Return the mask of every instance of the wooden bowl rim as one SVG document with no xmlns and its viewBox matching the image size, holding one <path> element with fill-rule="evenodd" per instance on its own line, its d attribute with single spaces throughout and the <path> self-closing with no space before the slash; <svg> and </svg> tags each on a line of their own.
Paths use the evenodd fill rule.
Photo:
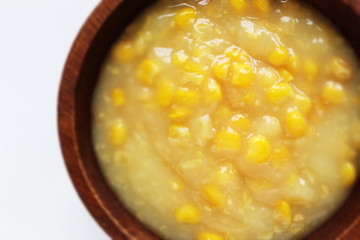
<svg viewBox="0 0 360 240">
<path fill-rule="evenodd" d="M 83 163 L 82 157 L 79 151 L 75 120 L 76 110 L 76 89 L 86 56 L 95 38 L 103 25 L 114 10 L 124 2 L 124 0 L 112 0 L 108 1 L 102 1 L 98 4 L 83 25 L 76 38 L 72 46 L 66 61 L 60 84 L 58 100 L 58 129 L 61 148 L 64 160 L 68 173 L 77 192 L 82 201 L 92 216 L 105 232 L 114 239 L 134 239 L 132 236 L 113 215 L 106 205 L 103 201 L 97 190 L 90 181 L 91 177 Z"/>
</svg>

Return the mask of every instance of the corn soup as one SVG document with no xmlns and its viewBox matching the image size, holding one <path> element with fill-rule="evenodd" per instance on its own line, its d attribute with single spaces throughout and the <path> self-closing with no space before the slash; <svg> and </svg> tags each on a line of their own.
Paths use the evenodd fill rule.
<svg viewBox="0 0 360 240">
<path fill-rule="evenodd" d="M 357 170 L 356 154 L 360 146 L 359 91 L 359 73 L 355 55 L 345 41 L 328 21 L 315 11 L 294 1 L 246 0 L 163 0 L 153 5 L 130 26 L 113 47 L 103 67 L 93 102 L 93 143 L 104 175 L 118 197 L 138 219 L 164 239 L 181 240 L 276 240 L 299 239 L 310 232 L 330 216 L 341 204 L 356 180 Z"/>
</svg>

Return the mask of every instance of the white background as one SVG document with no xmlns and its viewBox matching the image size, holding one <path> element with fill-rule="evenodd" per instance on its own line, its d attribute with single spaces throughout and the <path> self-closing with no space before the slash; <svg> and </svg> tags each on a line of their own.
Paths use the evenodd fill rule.
<svg viewBox="0 0 360 240">
<path fill-rule="evenodd" d="M 72 43 L 81 26 L 100 0 L 0 0 L 0 181 L 0 240 L 98 240 L 109 239 L 102 230 L 95 222 L 81 203 L 70 181 L 63 163 L 58 141 L 56 121 L 56 105 L 59 82 L 64 63 Z"/>
</svg>

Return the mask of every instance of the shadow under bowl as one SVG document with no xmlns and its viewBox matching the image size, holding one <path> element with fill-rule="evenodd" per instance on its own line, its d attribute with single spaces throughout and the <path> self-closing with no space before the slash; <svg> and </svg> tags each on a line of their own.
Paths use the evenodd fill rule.
<svg viewBox="0 0 360 240">
<path fill-rule="evenodd" d="M 91 134 L 92 129 L 91 105 L 94 89 L 99 76 L 99 72 L 109 49 L 122 32 L 135 18 L 141 11 L 154 1 L 150 0 L 103 0 L 87 20 L 77 37 L 68 57 L 62 77 L 58 101 L 58 124 L 61 147 L 67 168 L 73 183 L 79 195 L 89 211 L 99 224 L 108 234 L 113 239 L 151 240 L 160 239 L 126 210 L 109 186 L 101 172 L 93 147 Z M 360 239 L 360 185 L 358 181 L 347 200 L 333 216 L 311 234 L 304 239 L 308 240 L 355 240 Z M 338 28 L 349 42 L 360 60 L 360 0 L 304 0 L 325 14 Z"/>
</svg>

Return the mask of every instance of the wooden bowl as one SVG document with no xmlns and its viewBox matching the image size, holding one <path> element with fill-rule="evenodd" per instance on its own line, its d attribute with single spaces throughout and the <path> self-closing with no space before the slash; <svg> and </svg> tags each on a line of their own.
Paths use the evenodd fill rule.
<svg viewBox="0 0 360 240">
<path fill-rule="evenodd" d="M 99 168 L 92 144 L 91 131 L 92 122 L 91 117 L 91 105 L 94 88 L 99 75 L 99 70 L 110 47 L 128 24 L 146 7 L 154 0 L 103 0 L 91 15 L 81 30 L 70 52 L 62 77 L 58 102 L 58 124 L 61 146 L 66 165 L 74 185 L 82 200 L 92 215 L 100 225 L 113 239 L 150 240 L 161 239 L 143 225 L 123 207 L 106 182 Z M 355 240 L 360 239 L 360 185 L 358 181 L 349 198 L 331 219 L 306 238 L 308 240 Z M 306 0 L 331 19 L 349 41 L 360 58 L 360 0 Z"/>
</svg>

